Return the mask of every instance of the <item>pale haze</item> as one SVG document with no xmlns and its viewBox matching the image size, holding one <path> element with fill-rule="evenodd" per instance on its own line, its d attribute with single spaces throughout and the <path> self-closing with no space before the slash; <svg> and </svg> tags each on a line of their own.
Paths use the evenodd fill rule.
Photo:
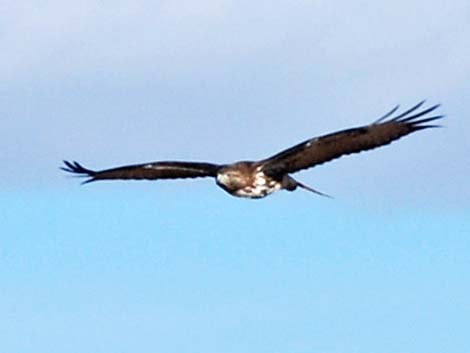
<svg viewBox="0 0 470 353">
<path fill-rule="evenodd" d="M 469 351 L 470 301 L 470 157 L 470 104 L 470 3 L 466 1 L 282 1 L 173 1 L 4 2 L 0 4 L 0 165 L 0 282 L 0 352 L 131 352 L 289 352 L 432 353 Z M 160 160 L 186 160 L 222 163 L 267 157 L 307 138 L 372 122 L 399 103 L 403 110 L 424 99 L 429 105 L 440 103 L 443 128 L 418 132 L 385 147 L 340 159 L 295 175 L 301 181 L 335 197 L 331 200 L 302 191 L 279 193 L 258 201 L 234 199 L 219 189 L 212 179 L 146 182 L 100 182 L 80 187 L 80 181 L 58 170 L 63 159 L 76 160 L 93 169 Z"/>
</svg>

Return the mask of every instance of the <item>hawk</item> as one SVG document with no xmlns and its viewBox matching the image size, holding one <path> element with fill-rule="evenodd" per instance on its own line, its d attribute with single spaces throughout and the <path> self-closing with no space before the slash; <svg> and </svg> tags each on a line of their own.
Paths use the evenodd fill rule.
<svg viewBox="0 0 470 353">
<path fill-rule="evenodd" d="M 129 165 L 97 171 L 85 168 L 77 162 L 64 161 L 62 170 L 82 176 L 89 177 L 84 183 L 101 180 L 120 179 L 146 179 L 150 180 L 209 177 L 215 178 L 217 185 L 233 196 L 256 199 L 265 197 L 278 190 L 294 191 L 299 187 L 319 195 L 328 196 L 294 179 L 290 174 L 322 164 L 345 155 L 373 149 L 390 143 L 416 131 L 441 126 L 430 123 L 445 116 L 430 114 L 438 108 L 439 104 L 423 109 L 424 100 L 418 104 L 405 111 L 398 114 L 399 105 L 369 125 L 349 129 L 309 139 L 263 160 L 255 161 L 241 161 L 230 164 L 217 164 L 201 162 L 171 161 L 160 161 L 133 165 Z"/>
</svg>

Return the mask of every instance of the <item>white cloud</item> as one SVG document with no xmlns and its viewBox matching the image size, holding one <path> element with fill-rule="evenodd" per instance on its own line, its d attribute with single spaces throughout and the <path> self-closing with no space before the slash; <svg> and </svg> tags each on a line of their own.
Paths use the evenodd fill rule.
<svg viewBox="0 0 470 353">
<path fill-rule="evenodd" d="M 467 36 L 458 36 L 463 32 L 467 33 L 465 12 L 470 7 L 464 1 L 442 2 L 436 1 L 433 5 L 420 0 L 411 2 L 400 1 L 389 6 L 374 2 L 318 1 L 292 1 L 262 2 L 205 0 L 199 1 L 177 0 L 171 1 L 86 1 L 76 2 L 48 1 L 33 3 L 14 3 L 3 5 L 0 50 L 3 54 L 0 58 L 0 76 L 11 79 L 34 77 L 41 79 L 92 76 L 98 73 L 115 76 L 137 76 L 154 75 L 162 77 L 197 75 L 203 76 L 232 65 L 259 65 L 282 59 L 285 65 L 304 67 L 311 65 L 321 66 L 324 71 L 338 72 L 338 68 L 352 72 L 378 67 L 397 52 L 404 53 L 396 62 L 398 71 L 412 59 L 405 54 L 417 47 L 423 49 L 423 63 L 448 60 L 445 53 L 434 52 L 435 47 L 449 47 L 449 51 L 466 43 Z"/>
<path fill-rule="evenodd" d="M 39 6 L 13 5 L 4 9 L 4 23 L 1 35 L 1 51 L 7 54 L 2 56 L 2 75 L 10 76 L 36 74 L 43 72 L 54 76 L 74 72 L 92 73 L 96 70 L 139 70 L 143 65 L 150 65 L 164 57 L 165 52 L 181 49 L 185 42 L 191 42 L 186 38 L 197 36 L 199 32 L 206 30 L 200 26 L 213 27 L 223 15 L 224 5 L 211 6 L 211 2 L 198 2 L 197 7 L 188 1 L 180 2 L 159 2 L 157 6 L 151 1 L 137 2 L 101 2 L 91 1 L 75 2 L 47 1 Z"/>
</svg>

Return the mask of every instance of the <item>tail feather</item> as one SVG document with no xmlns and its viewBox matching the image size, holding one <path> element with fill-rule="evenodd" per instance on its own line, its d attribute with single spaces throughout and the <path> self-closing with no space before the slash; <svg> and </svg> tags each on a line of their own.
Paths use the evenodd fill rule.
<svg viewBox="0 0 470 353">
<path fill-rule="evenodd" d="M 334 198 L 332 196 L 321 192 L 308 186 L 297 181 L 297 186 L 298 186 L 306 190 L 324 197 L 330 198 Z"/>
</svg>

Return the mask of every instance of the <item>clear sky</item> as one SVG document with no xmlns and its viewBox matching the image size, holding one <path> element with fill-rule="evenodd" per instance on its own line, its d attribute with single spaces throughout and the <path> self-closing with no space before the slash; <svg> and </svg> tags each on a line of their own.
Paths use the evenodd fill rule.
<svg viewBox="0 0 470 353">
<path fill-rule="evenodd" d="M 0 105 L 2 126 L 0 132 L 0 351 L 9 353 L 158 352 L 178 353 L 313 352 L 329 353 L 470 352 L 470 156 L 469 102 L 470 82 L 470 3 L 466 1 L 298 1 L 172 1 L 3 2 L 0 6 Z M 300 191 L 294 193 L 280 192 L 258 201 L 231 198 L 209 180 L 154 182 L 104 182 L 83 186 L 57 169 L 63 159 L 74 159 L 93 169 L 156 160 L 192 160 L 221 162 L 262 158 L 310 137 L 370 122 L 400 102 L 404 108 L 426 98 L 430 104 L 442 102 L 446 128 L 421 132 L 379 150 L 348 157 L 299 174 L 298 179 L 336 197 L 331 200 Z"/>
</svg>

